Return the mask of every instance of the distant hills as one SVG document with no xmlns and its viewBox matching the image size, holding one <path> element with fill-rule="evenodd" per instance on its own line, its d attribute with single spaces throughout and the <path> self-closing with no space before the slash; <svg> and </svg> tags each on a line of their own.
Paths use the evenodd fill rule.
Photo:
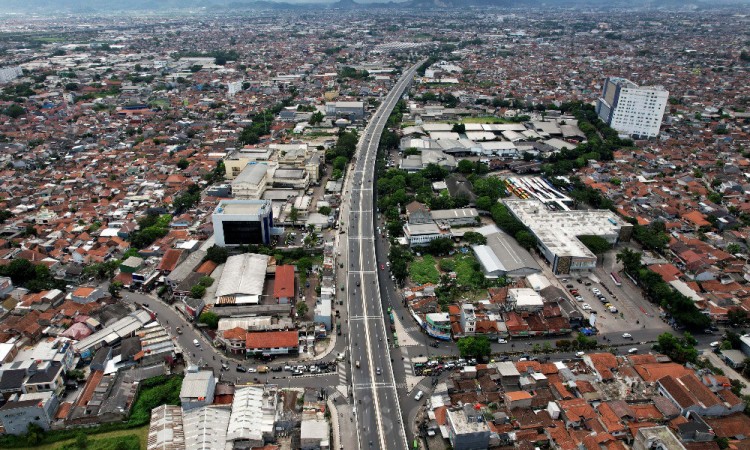
<svg viewBox="0 0 750 450">
<path fill-rule="evenodd" d="M 520 7 L 525 6 L 548 7 L 556 6 L 571 7 L 579 6 L 586 7 L 677 7 L 690 5 L 708 9 L 726 5 L 749 5 L 750 0 L 590 0 L 416 0 L 394 1 L 386 3 L 367 3 L 363 1 L 341 0 L 332 3 L 320 0 L 309 2 L 254 0 L 74 0 L 2 0 L 4 12 L 19 12 L 43 14 L 64 13 L 93 13 L 149 11 L 157 12 L 178 10 L 195 11 L 204 8 L 208 11 L 215 12 L 250 9 L 297 10 L 346 9 L 350 10 L 379 8 L 416 9 L 423 11 L 472 7 Z"/>
</svg>

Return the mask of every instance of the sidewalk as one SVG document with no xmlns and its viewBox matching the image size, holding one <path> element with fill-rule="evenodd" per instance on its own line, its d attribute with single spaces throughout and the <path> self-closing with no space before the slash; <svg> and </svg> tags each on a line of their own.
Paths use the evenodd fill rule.
<svg viewBox="0 0 750 450">
<path fill-rule="evenodd" d="M 741 395 L 750 395 L 750 388 L 747 384 L 745 378 L 740 375 L 737 371 L 730 367 L 717 355 L 711 351 L 706 351 L 702 356 L 707 358 L 712 364 L 723 371 L 725 375 L 731 379 L 736 379 L 744 383 L 746 385 L 741 390 Z"/>
</svg>

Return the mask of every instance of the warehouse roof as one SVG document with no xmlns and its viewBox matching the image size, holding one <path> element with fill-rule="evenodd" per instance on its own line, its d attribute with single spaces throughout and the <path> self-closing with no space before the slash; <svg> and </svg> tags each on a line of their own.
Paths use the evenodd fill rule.
<svg viewBox="0 0 750 450">
<path fill-rule="evenodd" d="M 231 256 L 227 259 L 216 293 L 216 297 L 231 296 L 259 296 L 263 294 L 267 266 L 270 258 L 268 255 L 246 253 L 239 255 Z"/>
</svg>

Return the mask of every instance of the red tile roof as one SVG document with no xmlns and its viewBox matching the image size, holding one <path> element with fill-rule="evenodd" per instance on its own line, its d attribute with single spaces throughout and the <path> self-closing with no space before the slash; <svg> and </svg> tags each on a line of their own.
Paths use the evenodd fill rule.
<svg viewBox="0 0 750 450">
<path fill-rule="evenodd" d="M 282 265 L 276 267 L 276 276 L 274 286 L 274 296 L 276 299 L 283 298 L 293 298 L 295 295 L 295 281 L 294 266 L 290 265 Z"/>
<path fill-rule="evenodd" d="M 273 331 L 271 332 L 251 332 L 247 333 L 246 346 L 248 350 L 257 349 L 279 348 L 294 347 L 298 346 L 299 340 L 297 331 Z"/>
</svg>

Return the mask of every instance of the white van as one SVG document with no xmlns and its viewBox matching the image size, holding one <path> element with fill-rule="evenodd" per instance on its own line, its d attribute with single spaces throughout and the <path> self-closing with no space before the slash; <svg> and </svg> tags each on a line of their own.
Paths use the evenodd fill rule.
<svg viewBox="0 0 750 450">
<path fill-rule="evenodd" d="M 424 394 L 422 390 L 419 390 L 415 396 L 415 398 L 414 396 L 415 401 L 420 401 Z"/>
</svg>

